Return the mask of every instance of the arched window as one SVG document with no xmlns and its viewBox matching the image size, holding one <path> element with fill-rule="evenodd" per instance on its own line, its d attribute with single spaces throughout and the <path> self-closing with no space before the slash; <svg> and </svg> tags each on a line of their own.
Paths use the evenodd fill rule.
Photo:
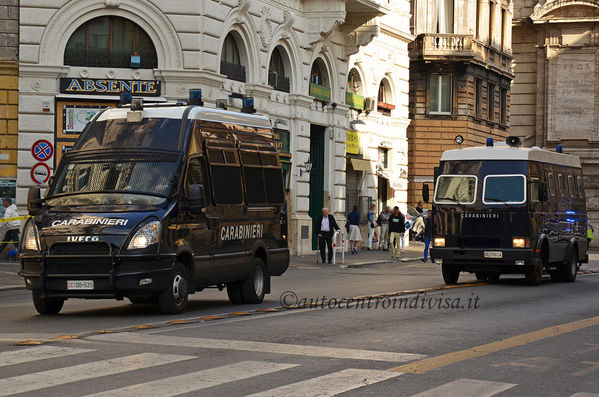
<svg viewBox="0 0 599 397">
<path fill-rule="evenodd" d="M 223 45 L 221 57 L 221 74 L 224 74 L 229 79 L 242 82 L 246 82 L 246 68 L 243 62 L 240 50 L 240 46 L 238 42 L 239 38 L 231 31 L 225 38 Z"/>
<path fill-rule="evenodd" d="M 379 87 L 377 99 L 377 110 L 382 114 L 387 116 L 391 116 L 391 111 L 395 109 L 395 105 L 392 104 L 391 91 L 388 79 L 383 79 L 380 84 Z"/>
<path fill-rule="evenodd" d="M 354 68 L 350 70 L 348 75 L 346 91 L 346 99 L 345 103 L 353 109 L 364 110 L 364 102 L 362 82 L 358 71 Z"/>
<path fill-rule="evenodd" d="M 277 46 L 273 51 L 270 59 L 268 81 L 270 86 L 271 86 L 276 90 L 286 92 L 290 92 L 290 63 L 285 51 L 281 46 Z"/>
<path fill-rule="evenodd" d="M 136 24 L 124 18 L 113 16 L 105 16 L 92 19 L 80 26 L 69 39 L 64 53 L 64 64 L 72 66 L 107 67 L 138 68 L 154 69 L 158 67 L 156 50 L 150 38 L 144 30 Z"/>
<path fill-rule="evenodd" d="M 310 80 L 310 90 L 309 95 L 314 97 L 319 100 L 325 101 L 327 102 L 331 100 L 331 93 L 330 86 L 327 69 L 325 63 L 321 58 L 317 58 L 314 62 L 311 69 Z"/>
</svg>

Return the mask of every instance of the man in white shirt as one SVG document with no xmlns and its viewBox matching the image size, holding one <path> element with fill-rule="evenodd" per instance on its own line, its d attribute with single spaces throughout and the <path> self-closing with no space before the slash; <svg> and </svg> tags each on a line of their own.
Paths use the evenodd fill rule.
<svg viewBox="0 0 599 397">
<path fill-rule="evenodd" d="M 329 214 L 329 210 L 326 208 L 322 208 L 322 216 L 319 218 L 316 232 L 318 236 L 319 240 L 319 245 L 321 257 L 323 264 L 327 259 L 327 257 L 325 249 L 328 248 L 328 263 L 331 263 L 333 254 L 332 247 L 332 237 L 335 231 L 340 230 L 333 216 Z"/>
<path fill-rule="evenodd" d="M 19 229 L 21 225 L 19 220 L 5 222 L 3 227 L 7 230 L 3 239 L 2 243 L 0 243 L 0 255 L 9 243 L 9 242 L 13 242 L 14 246 L 18 245 L 19 235 Z M 11 198 L 4 198 L 2 201 L 5 208 L 4 219 L 17 217 L 19 216 L 17 206 L 13 204 Z"/>
</svg>

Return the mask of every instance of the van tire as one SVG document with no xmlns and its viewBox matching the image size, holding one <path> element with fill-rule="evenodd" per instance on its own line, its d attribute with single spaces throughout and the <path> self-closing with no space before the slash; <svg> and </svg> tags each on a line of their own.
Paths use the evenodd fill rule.
<svg viewBox="0 0 599 397">
<path fill-rule="evenodd" d="M 253 261 L 253 268 L 250 276 L 241 282 L 241 289 L 244 303 L 253 304 L 258 304 L 262 302 L 264 298 L 269 276 L 268 275 L 262 259 L 255 257 Z"/>
<path fill-rule="evenodd" d="M 235 283 L 231 283 L 227 284 L 226 289 L 227 287 L 227 293 L 229 300 L 232 304 L 243 304 L 244 302 L 242 289 L 241 284 L 241 282 L 233 282 Z"/>
<path fill-rule="evenodd" d="M 444 281 L 447 284 L 457 284 L 459 277 L 460 272 L 456 266 L 447 264 L 442 264 L 442 273 Z"/>
<path fill-rule="evenodd" d="M 525 276 L 527 284 L 533 286 L 540 285 L 542 280 L 542 267 L 539 265 L 533 265 L 528 267 L 525 271 Z"/>
<path fill-rule="evenodd" d="M 187 272 L 183 264 L 176 261 L 169 284 L 171 286 L 160 293 L 158 302 L 162 313 L 167 314 L 178 314 L 184 311 L 188 301 L 189 285 Z"/>
<path fill-rule="evenodd" d="M 553 269 L 549 271 L 552 283 L 553 282 L 562 282 L 563 280 L 563 275 L 561 269 Z"/>
<path fill-rule="evenodd" d="M 64 299 L 56 298 L 52 298 L 42 297 L 41 291 L 33 290 L 32 295 L 33 301 L 35 308 L 39 314 L 44 315 L 54 315 L 60 312 L 62 308 L 64 303 Z"/>
<path fill-rule="evenodd" d="M 564 282 L 574 282 L 576 278 L 578 261 L 577 254 L 574 246 L 570 250 L 567 261 L 561 268 L 562 278 Z"/>
</svg>

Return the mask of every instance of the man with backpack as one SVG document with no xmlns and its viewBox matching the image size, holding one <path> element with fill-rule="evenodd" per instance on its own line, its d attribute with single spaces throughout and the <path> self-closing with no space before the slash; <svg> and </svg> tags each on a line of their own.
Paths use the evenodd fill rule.
<svg viewBox="0 0 599 397">
<path fill-rule="evenodd" d="M 403 238 L 405 231 L 405 217 L 401 213 L 398 206 L 394 206 L 392 215 L 389 218 L 389 225 L 390 237 L 389 242 L 392 253 L 391 258 L 400 258 L 400 242 Z"/>
</svg>

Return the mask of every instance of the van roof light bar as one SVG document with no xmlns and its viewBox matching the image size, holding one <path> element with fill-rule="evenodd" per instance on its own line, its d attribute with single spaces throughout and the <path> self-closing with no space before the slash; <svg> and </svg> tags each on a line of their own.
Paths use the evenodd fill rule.
<svg viewBox="0 0 599 397">
<path fill-rule="evenodd" d="M 489 147 L 493 147 L 494 145 L 493 139 L 492 137 L 488 137 L 486 141 L 486 146 Z"/>
</svg>

